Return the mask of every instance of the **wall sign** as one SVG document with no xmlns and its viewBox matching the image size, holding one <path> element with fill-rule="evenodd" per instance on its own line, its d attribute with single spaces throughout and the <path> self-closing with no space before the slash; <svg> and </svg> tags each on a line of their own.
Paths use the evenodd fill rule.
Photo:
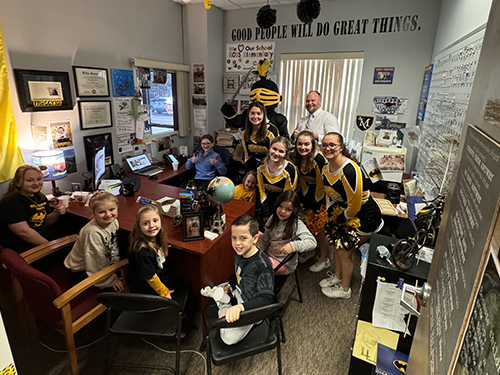
<svg viewBox="0 0 500 375">
<path fill-rule="evenodd" d="M 244 43 L 230 43 L 226 44 L 226 72 L 237 72 L 248 71 L 248 69 L 255 69 L 259 61 L 267 58 L 270 62 L 269 71 L 272 71 L 275 57 L 275 42 L 250 43 L 246 42 Z"/>
<path fill-rule="evenodd" d="M 373 84 L 392 84 L 393 82 L 394 71 L 395 67 L 375 67 L 374 72 Z"/>
</svg>

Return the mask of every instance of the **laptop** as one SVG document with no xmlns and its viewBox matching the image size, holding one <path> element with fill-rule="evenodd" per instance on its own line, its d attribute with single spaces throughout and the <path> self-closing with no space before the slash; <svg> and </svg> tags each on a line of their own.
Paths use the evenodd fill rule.
<svg viewBox="0 0 500 375">
<path fill-rule="evenodd" d="M 142 154 L 127 158 L 126 161 L 132 172 L 139 175 L 146 176 L 150 176 L 155 175 L 162 172 L 164 170 L 159 167 L 153 166 L 150 161 L 146 154 Z"/>
</svg>

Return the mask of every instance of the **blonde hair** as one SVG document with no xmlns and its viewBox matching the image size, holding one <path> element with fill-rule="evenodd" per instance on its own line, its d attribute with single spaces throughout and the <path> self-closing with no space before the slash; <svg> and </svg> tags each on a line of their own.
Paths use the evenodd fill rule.
<svg viewBox="0 0 500 375">
<path fill-rule="evenodd" d="M 250 170 L 248 171 L 247 171 L 242 180 L 243 185 L 245 184 L 246 180 L 248 177 L 248 176 L 252 175 L 255 179 L 257 182 L 257 174 L 255 170 Z"/>
<path fill-rule="evenodd" d="M 162 215 L 158 206 L 151 203 L 150 205 L 144 206 L 139 209 L 136 216 L 133 230 L 130 235 L 129 255 L 132 255 L 138 252 L 144 247 L 152 248 L 156 251 L 161 250 L 165 256 L 168 256 L 168 239 Z M 155 237 L 153 241 L 143 233 L 140 224 L 142 214 L 152 211 L 157 213 L 161 222 L 161 229 Z"/>
<path fill-rule="evenodd" d="M 105 202 L 110 202 L 115 203 L 117 207 L 118 205 L 118 199 L 112 194 L 108 192 L 98 192 L 94 194 L 93 194 L 89 202 L 89 207 L 92 212 L 92 214 L 99 204 L 101 204 Z"/>
<path fill-rule="evenodd" d="M 278 136 L 271 141 L 270 144 L 267 156 L 265 158 L 263 163 L 267 165 L 267 163 L 269 159 L 270 150 L 273 145 L 277 143 L 280 143 L 284 145 L 286 153 L 284 159 L 290 161 L 289 153 L 291 147 L 290 142 L 287 138 L 282 136 Z"/>
<path fill-rule="evenodd" d="M 25 173 L 30 170 L 34 170 L 38 172 L 43 176 L 40 168 L 34 165 L 25 164 L 21 166 L 17 169 L 13 178 L 9 185 L 7 192 L 3 195 L 2 199 L 12 195 L 20 192 L 22 185 L 23 187 L 24 181 Z M 36 193 L 37 198 L 42 199 L 45 197 L 43 193 L 40 192 Z"/>
</svg>

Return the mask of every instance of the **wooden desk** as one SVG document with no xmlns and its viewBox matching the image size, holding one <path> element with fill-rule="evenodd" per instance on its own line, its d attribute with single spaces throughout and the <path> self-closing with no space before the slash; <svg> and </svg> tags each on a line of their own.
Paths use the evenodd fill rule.
<svg viewBox="0 0 500 375">
<path fill-rule="evenodd" d="M 222 206 L 226 217 L 226 230 L 214 240 L 183 241 L 182 227 L 173 227 L 173 221 L 170 217 L 164 216 L 169 241 L 172 246 L 169 251 L 167 263 L 175 272 L 188 278 L 192 284 L 192 292 L 198 308 L 202 308 L 211 301 L 201 296 L 199 292 L 201 288 L 207 285 L 216 285 L 228 280 L 234 271 L 234 252 L 231 245 L 230 227 L 235 218 L 244 214 L 254 215 L 255 208 L 253 203 L 233 200 Z M 184 165 L 177 171 L 173 171 L 171 167 L 166 167 L 164 171 L 158 175 L 158 179 L 150 179 L 146 177 L 138 176 L 141 180 L 141 185 L 135 197 L 125 197 L 121 195 L 117 196 L 119 203 L 119 212 L 118 219 L 120 223 L 121 251 L 124 257 L 124 245 L 128 246 L 127 238 L 134 226 L 137 210 L 143 206 L 135 201 L 138 195 L 155 200 L 168 196 L 174 198 L 178 198 L 181 189 L 164 184 L 186 172 Z M 78 202 L 71 202 L 67 212 L 79 219 L 89 220 L 91 214 L 89 208 Z"/>
</svg>

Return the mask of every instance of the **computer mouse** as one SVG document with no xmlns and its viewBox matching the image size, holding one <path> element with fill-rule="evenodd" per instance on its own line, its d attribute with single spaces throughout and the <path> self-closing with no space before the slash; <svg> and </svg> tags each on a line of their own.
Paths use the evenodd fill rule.
<svg viewBox="0 0 500 375">
<path fill-rule="evenodd" d="M 153 175 L 149 176 L 149 179 L 158 179 L 158 176 L 156 175 Z"/>
</svg>

